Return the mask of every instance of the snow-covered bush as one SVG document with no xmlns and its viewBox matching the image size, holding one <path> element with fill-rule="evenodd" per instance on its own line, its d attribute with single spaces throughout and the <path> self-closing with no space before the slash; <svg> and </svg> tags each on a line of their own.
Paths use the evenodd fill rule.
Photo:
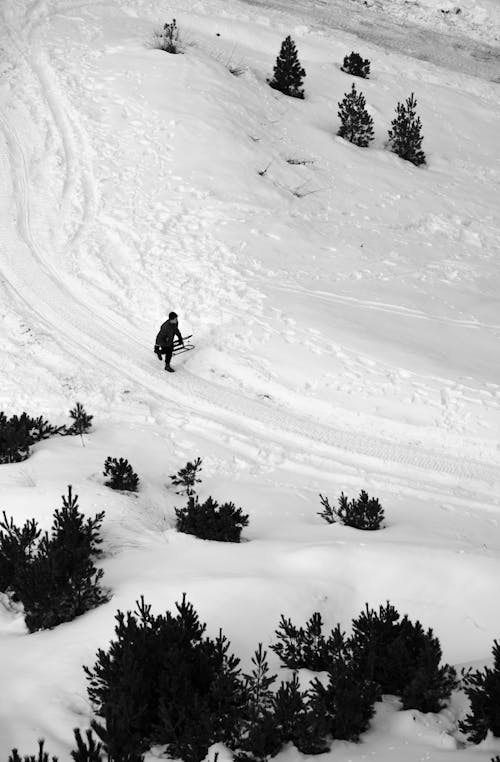
<svg viewBox="0 0 500 762">
<path fill-rule="evenodd" d="M 127 459 L 120 458 L 118 459 L 108 456 L 105 461 L 103 475 L 111 478 L 105 484 L 113 489 L 136 492 L 139 484 L 139 477 L 133 470 L 131 465 Z"/>
<path fill-rule="evenodd" d="M 35 521 L 27 521 L 21 529 L 15 526 L 12 518 L 8 521 L 6 515 L 0 525 L 0 589 L 23 604 L 26 624 L 30 632 L 52 628 L 63 622 L 69 621 L 108 600 L 109 596 L 99 585 L 104 572 L 95 568 L 92 558 L 100 553 L 98 546 L 101 542 L 99 532 L 105 512 L 98 513 L 93 519 L 85 519 L 78 507 L 78 496 L 73 496 L 71 485 L 66 496 L 62 496 L 62 508 L 55 511 L 51 532 L 42 535 Z"/>
<path fill-rule="evenodd" d="M 173 487 L 180 487 L 180 489 L 176 490 L 176 494 L 187 494 L 188 497 L 196 493 L 195 484 L 201 483 L 201 479 L 198 478 L 198 474 L 202 469 L 202 459 L 199 457 L 192 462 L 188 462 L 185 467 L 180 469 L 176 474 L 170 476 Z"/>
<path fill-rule="evenodd" d="M 464 690 L 470 702 L 470 712 L 460 724 L 460 730 L 467 735 L 470 741 L 478 743 L 484 740 L 489 730 L 496 737 L 500 737 L 500 642 L 495 640 L 493 647 L 493 668 L 485 667 L 484 671 L 478 670 L 466 675 L 464 679 Z"/>
<path fill-rule="evenodd" d="M 176 528 L 180 532 L 194 535 L 200 539 L 239 543 L 243 527 L 248 526 L 249 520 L 248 515 L 244 514 L 241 508 L 236 508 L 232 502 L 224 503 L 220 505 L 211 496 L 203 503 L 199 502 L 197 496 L 189 496 L 187 507 L 180 509 L 175 509 L 176 519 Z"/>
<path fill-rule="evenodd" d="M 0 410 L 0 464 L 19 462 L 27 459 L 30 454 L 30 449 L 32 445 L 51 436 L 65 432 L 65 426 L 55 427 L 42 417 L 33 418 L 24 411 L 20 416 L 14 415 L 8 419 L 4 412 Z"/>
<path fill-rule="evenodd" d="M 432 628 L 425 632 L 419 621 L 411 622 L 406 614 L 402 619 L 395 608 L 388 601 L 386 606 L 380 606 L 378 612 L 366 606 L 357 619 L 352 620 L 353 633 L 347 642 L 357 671 L 379 685 L 381 694 L 392 694 L 401 697 L 404 709 L 417 709 L 423 712 L 439 712 L 457 684 L 456 671 L 448 664 L 440 665 L 442 654 L 439 641 L 433 634 Z"/>
<path fill-rule="evenodd" d="M 358 499 L 349 500 L 342 492 L 338 502 L 338 509 L 331 506 L 328 499 L 320 494 L 320 499 L 324 510 L 318 513 L 327 523 L 333 524 L 337 522 L 357 529 L 366 530 L 379 530 L 384 519 L 384 512 L 377 498 L 370 498 L 366 492 L 362 490 Z"/>
<path fill-rule="evenodd" d="M 300 99 L 304 99 L 304 92 L 302 87 L 303 79 L 306 74 L 300 63 L 295 44 L 288 35 L 283 42 L 273 72 L 273 76 L 272 80 L 268 80 L 270 86 L 286 95 Z"/>
<path fill-rule="evenodd" d="M 137 758 L 153 744 L 165 745 L 168 756 L 190 762 L 199 762 L 206 756 L 209 746 L 216 741 L 234 745 L 234 735 L 243 702 L 243 687 L 238 668 L 239 660 L 229 653 L 230 644 L 221 632 L 215 640 L 205 635 L 206 625 L 201 623 L 197 613 L 184 594 L 181 603 L 176 603 L 177 613 L 154 616 L 142 597 L 134 613 L 117 611 L 115 637 L 106 651 L 99 649 L 94 667 L 85 669 L 89 681 L 88 694 L 102 722 L 93 726 L 104 742 L 113 759 Z"/>
<path fill-rule="evenodd" d="M 351 75 L 367 79 L 370 72 L 370 62 L 368 59 L 364 59 L 356 52 L 352 51 L 350 55 L 344 57 L 341 70 Z"/>
<path fill-rule="evenodd" d="M 373 123 L 372 118 L 366 109 L 366 104 L 365 99 L 362 93 L 357 94 L 354 82 L 350 93 L 345 93 L 343 101 L 338 103 L 339 108 L 338 115 L 341 121 L 341 125 L 337 133 L 337 135 L 360 147 L 367 147 L 374 138 Z"/>
<path fill-rule="evenodd" d="M 391 128 L 388 132 L 388 139 L 387 144 L 391 151 L 395 153 L 403 159 L 409 161 L 417 166 L 425 164 L 426 159 L 425 154 L 421 147 L 423 139 L 421 132 L 422 127 L 420 117 L 416 115 L 415 111 L 417 102 L 413 93 L 406 100 L 405 104 L 398 102 L 396 110 L 396 116 L 391 123 Z"/>
</svg>

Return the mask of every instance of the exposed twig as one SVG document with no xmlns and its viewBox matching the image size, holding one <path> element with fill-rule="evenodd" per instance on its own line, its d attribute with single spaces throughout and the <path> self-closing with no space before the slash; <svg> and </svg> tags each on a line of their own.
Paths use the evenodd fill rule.
<svg viewBox="0 0 500 762">
<path fill-rule="evenodd" d="M 273 160 L 271 160 L 267 166 L 266 165 L 265 169 L 258 171 L 258 174 L 261 176 L 265 176 L 267 172 L 267 171 L 273 162 Z"/>
</svg>

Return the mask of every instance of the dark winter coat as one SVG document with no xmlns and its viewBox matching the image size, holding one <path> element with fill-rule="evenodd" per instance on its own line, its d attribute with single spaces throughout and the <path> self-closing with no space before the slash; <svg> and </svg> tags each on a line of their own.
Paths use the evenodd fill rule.
<svg viewBox="0 0 500 762">
<path fill-rule="evenodd" d="M 174 342 L 174 337 L 177 336 L 180 342 L 184 342 L 182 336 L 176 324 L 168 320 L 163 323 L 156 337 L 155 344 L 162 347 L 172 347 Z"/>
</svg>

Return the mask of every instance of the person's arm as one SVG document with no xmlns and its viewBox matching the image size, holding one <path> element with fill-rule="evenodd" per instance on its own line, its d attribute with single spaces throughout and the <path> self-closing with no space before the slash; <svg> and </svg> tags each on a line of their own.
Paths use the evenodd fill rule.
<svg viewBox="0 0 500 762">
<path fill-rule="evenodd" d="M 181 334 L 179 329 L 177 328 L 175 332 L 175 334 L 178 338 L 181 344 L 183 344 L 183 338 Z"/>
</svg>

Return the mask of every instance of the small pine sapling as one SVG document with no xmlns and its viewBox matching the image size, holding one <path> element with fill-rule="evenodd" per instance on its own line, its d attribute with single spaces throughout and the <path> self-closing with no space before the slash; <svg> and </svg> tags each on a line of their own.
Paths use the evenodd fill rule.
<svg viewBox="0 0 500 762">
<path fill-rule="evenodd" d="M 187 507 L 180 509 L 175 508 L 177 531 L 194 535 L 200 539 L 239 543 L 242 529 L 249 524 L 249 517 L 245 514 L 231 502 L 224 503 L 220 505 L 211 496 L 203 503 L 199 502 L 197 496 L 189 496 Z"/>
<path fill-rule="evenodd" d="M 343 101 L 338 103 L 339 108 L 338 115 L 341 121 L 341 125 L 337 133 L 337 135 L 360 147 L 367 147 L 374 138 L 373 122 L 372 118 L 366 109 L 366 102 L 362 93 L 357 94 L 354 82 L 350 93 L 345 93 Z"/>
<path fill-rule="evenodd" d="M 271 756 L 275 756 L 281 748 L 282 744 L 280 735 L 277 729 L 273 714 L 273 698 L 272 686 L 276 679 L 276 674 L 270 674 L 267 658 L 267 653 L 260 642 L 252 658 L 253 669 L 251 673 L 243 675 L 244 701 L 238 726 L 234 747 L 236 751 L 235 758 L 238 762 L 263 762 Z"/>
<path fill-rule="evenodd" d="M 15 595 L 16 577 L 18 570 L 29 564 L 34 552 L 36 544 L 41 534 L 35 519 L 27 520 L 21 529 L 15 525 L 12 517 L 8 519 L 4 510 L 3 519 L 0 523 L 0 592 L 12 591 Z"/>
<path fill-rule="evenodd" d="M 275 633 L 278 642 L 270 647 L 279 657 L 283 665 L 290 669 L 296 670 L 303 668 L 313 671 L 324 671 L 328 669 L 332 661 L 345 652 L 345 636 L 338 625 L 326 639 L 322 632 L 323 624 L 320 612 L 315 612 L 307 622 L 305 628 L 301 627 L 297 628 L 290 620 L 281 615 L 280 624 Z"/>
<path fill-rule="evenodd" d="M 364 78 L 368 78 L 370 71 L 370 61 L 361 57 L 359 53 L 352 51 L 350 55 L 344 57 L 341 70 L 353 76 Z"/>
<path fill-rule="evenodd" d="M 73 496 L 70 485 L 67 496 L 62 497 L 63 507 L 55 512 L 51 532 L 43 535 L 36 549 L 15 567 L 11 588 L 17 598 L 24 606 L 26 626 L 30 632 L 52 628 L 63 622 L 71 621 L 76 617 L 109 600 L 109 592 L 101 588 L 100 583 L 104 572 L 95 568 L 92 558 L 99 554 L 100 532 L 104 511 L 85 521 L 85 517 L 78 509 L 78 495 Z"/>
<path fill-rule="evenodd" d="M 329 524 L 338 523 L 358 529 L 371 531 L 380 529 L 382 523 L 385 517 L 383 509 L 377 498 L 369 498 L 368 494 L 362 489 L 359 498 L 349 501 L 343 492 L 338 500 L 339 507 L 335 508 L 331 506 L 327 497 L 320 495 L 320 499 L 324 510 L 318 513 Z"/>
<path fill-rule="evenodd" d="M 153 47 L 175 55 L 180 52 L 179 29 L 175 18 L 169 23 L 165 23 L 162 29 L 154 33 Z"/>
<path fill-rule="evenodd" d="M 309 707 L 311 720 L 315 725 L 316 739 L 327 738 L 357 742 L 361 734 L 367 730 L 374 711 L 374 706 L 379 696 L 379 686 L 357 668 L 350 655 L 334 659 L 328 670 L 328 683 L 315 679 L 311 685 Z"/>
<path fill-rule="evenodd" d="M 273 695 L 271 687 L 277 679 L 277 674 L 270 674 L 269 665 L 267 659 L 267 651 L 263 649 L 262 642 L 258 646 L 252 657 L 253 670 L 250 674 L 244 675 L 244 681 L 246 700 L 246 716 L 254 721 L 257 717 L 270 710 L 272 705 Z"/>
<path fill-rule="evenodd" d="M 288 35 L 283 42 L 274 68 L 272 80 L 268 80 L 270 86 L 288 96 L 301 99 L 304 99 L 304 91 L 302 87 L 303 79 L 306 74 L 305 70 L 300 63 L 295 44 Z"/>
<path fill-rule="evenodd" d="M 9 757 L 8 762 L 49 762 L 49 754 L 44 749 L 44 739 L 40 739 L 38 743 L 38 755 L 26 755 L 23 757 L 20 756 L 17 749 L 13 748 L 11 754 Z M 54 756 L 51 757 L 51 762 L 58 762 L 58 758 Z"/>
<path fill-rule="evenodd" d="M 108 456 L 105 461 L 103 475 L 111 477 L 105 484 L 113 489 L 133 492 L 137 492 L 139 483 L 139 477 L 133 470 L 131 465 L 127 459 L 119 458 L 119 459 Z"/>
<path fill-rule="evenodd" d="M 388 139 L 387 144 L 391 151 L 396 154 L 401 158 L 410 162 L 417 166 L 425 164 L 426 160 L 425 154 L 421 147 L 423 139 L 421 132 L 422 127 L 420 117 L 416 115 L 416 108 L 417 102 L 413 93 L 408 97 L 405 103 L 398 102 L 396 112 L 396 116 L 391 123 L 391 128 L 388 132 Z"/>
<path fill-rule="evenodd" d="M 291 680 L 282 681 L 273 698 L 273 717 L 282 745 L 292 743 L 302 754 L 313 755 L 320 754 L 329 751 L 326 739 L 318 732 L 319 727 L 309 708 L 309 691 L 304 692 L 300 690 L 300 685 L 297 673 L 293 673 Z"/>
<path fill-rule="evenodd" d="M 199 456 L 194 462 L 188 462 L 185 467 L 181 469 L 174 475 L 170 475 L 173 486 L 182 488 L 175 492 L 180 495 L 185 494 L 189 497 L 196 494 L 195 484 L 202 482 L 198 477 L 199 472 L 202 470 L 202 460 Z"/>
<path fill-rule="evenodd" d="M 465 676 L 464 681 L 464 689 L 470 704 L 470 712 L 459 725 L 461 731 L 466 734 L 471 742 L 477 744 L 486 738 L 488 731 L 495 737 L 500 737 L 500 642 L 495 640 L 493 647 L 493 668 L 485 667 L 484 671 L 477 670 Z"/>
<path fill-rule="evenodd" d="M 84 446 L 83 434 L 88 433 L 92 425 L 93 416 L 88 414 L 81 403 L 77 402 L 74 409 L 70 410 L 69 414 L 73 421 L 72 425 L 65 430 L 65 435 L 81 435 L 82 443 Z"/>
</svg>

